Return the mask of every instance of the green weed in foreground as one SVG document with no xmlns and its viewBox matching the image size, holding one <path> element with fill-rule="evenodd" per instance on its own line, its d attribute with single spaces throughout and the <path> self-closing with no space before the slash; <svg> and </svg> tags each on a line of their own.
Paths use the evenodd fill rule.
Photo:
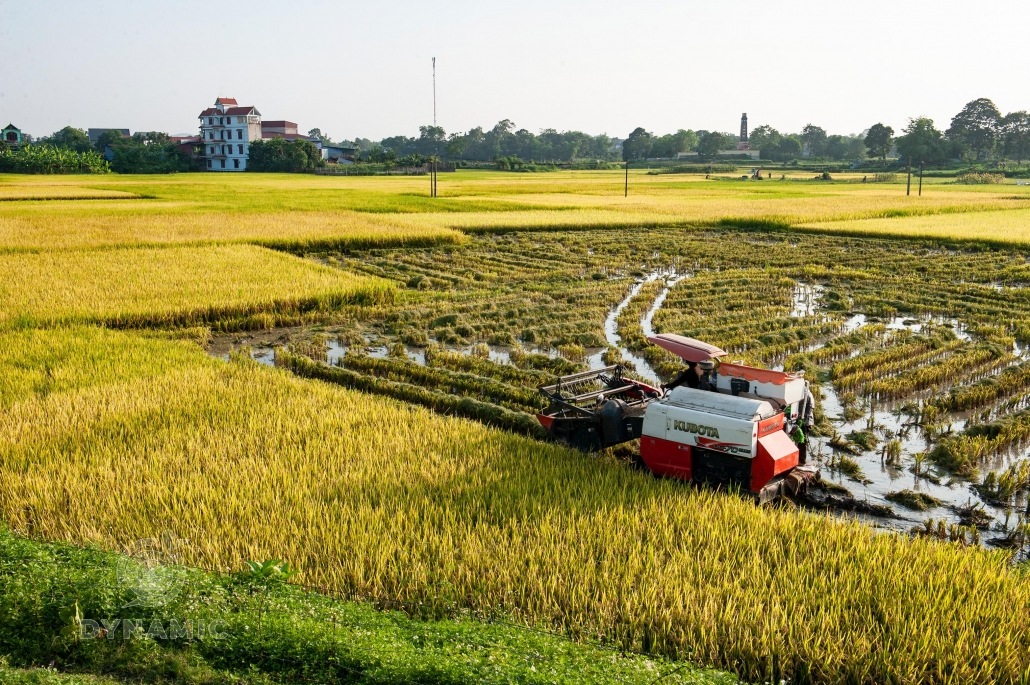
<svg viewBox="0 0 1030 685">
<path fill-rule="evenodd" d="M 73 673 L 62 673 L 52 668 L 40 668 L 18 669 L 6 665 L 6 660 L 0 658 L 0 683 L 7 685 L 119 685 L 122 681 L 107 677 Z"/>
<path fill-rule="evenodd" d="M 0 633 L 0 656 L 19 666 L 53 665 L 62 671 L 94 672 L 138 682 L 192 685 L 299 683 L 548 683 L 649 683 L 661 675 L 666 683 L 729 685 L 738 681 L 728 675 L 570 641 L 511 625 L 484 623 L 467 617 L 438 621 L 418 621 L 396 611 L 378 611 L 367 605 L 337 600 L 282 583 L 278 573 L 262 576 L 244 571 L 229 576 L 151 566 L 115 554 L 19 539 L 0 529 L 0 607 L 5 627 Z M 18 671 L 0 662 L 0 682 L 21 685 L 107 685 L 116 681 L 46 671 Z M 138 580 L 157 579 L 145 587 L 172 588 L 151 606 L 129 606 L 140 599 Z M 189 637 L 175 633 L 189 626 Z M 105 626 L 111 627 L 104 636 L 97 633 Z"/>
</svg>

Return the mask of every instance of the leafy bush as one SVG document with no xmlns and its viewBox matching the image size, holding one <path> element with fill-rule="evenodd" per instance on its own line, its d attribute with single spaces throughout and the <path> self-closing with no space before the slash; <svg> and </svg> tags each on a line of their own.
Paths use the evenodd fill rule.
<svg viewBox="0 0 1030 685">
<path fill-rule="evenodd" d="M 498 156 L 494 160 L 497 169 L 503 171 L 515 171 L 520 169 L 525 166 L 526 162 L 517 156 L 511 156 L 507 157 Z"/>
<path fill-rule="evenodd" d="M 574 170 L 614 170 L 622 168 L 622 164 L 617 162 L 611 162 L 600 160 L 590 160 L 588 161 L 581 161 L 572 163 L 567 165 L 563 165 L 563 168 Z"/>
<path fill-rule="evenodd" d="M 549 163 L 545 164 L 527 162 L 516 156 L 512 155 L 507 157 L 499 156 L 494 159 L 494 164 L 496 169 L 502 171 L 536 172 L 558 171 L 558 166 Z"/>
<path fill-rule="evenodd" d="M 422 155 L 414 152 L 413 154 L 407 155 L 397 160 L 398 165 L 406 167 L 414 167 L 421 166 L 427 163 L 429 160 Z"/>
<path fill-rule="evenodd" d="M 250 144 L 247 170 L 257 172 L 286 172 L 295 173 L 308 172 L 327 166 L 319 151 L 313 143 L 305 140 L 288 141 L 282 138 L 272 138 L 268 140 L 258 140 Z"/>
<path fill-rule="evenodd" d="M 651 175 L 668 174 L 687 174 L 730 173 L 736 171 L 737 166 L 728 164 L 716 164 L 712 165 L 704 164 L 681 164 L 650 171 L 647 173 Z"/>
<path fill-rule="evenodd" d="M 177 147 L 165 133 L 138 133 L 128 138 L 122 138 L 110 145 L 114 156 L 111 166 L 115 172 L 127 174 L 147 174 L 197 171 L 201 169 L 200 161 Z"/>
<path fill-rule="evenodd" d="M 999 184 L 1004 183 L 1005 175 L 1000 173 L 978 172 L 968 172 L 957 175 L 956 182 L 962 184 Z"/>
<path fill-rule="evenodd" d="M 81 152 L 45 145 L 26 145 L 15 151 L 0 151 L 0 172 L 9 173 L 44 174 L 108 173 L 111 169 L 106 159 L 96 152 L 89 150 Z"/>
</svg>

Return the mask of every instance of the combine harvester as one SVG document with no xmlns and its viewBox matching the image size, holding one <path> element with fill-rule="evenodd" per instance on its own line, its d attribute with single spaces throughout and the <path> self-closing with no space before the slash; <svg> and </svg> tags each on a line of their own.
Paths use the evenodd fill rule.
<svg viewBox="0 0 1030 685">
<path fill-rule="evenodd" d="M 814 467 L 799 464 L 799 449 L 789 436 L 797 427 L 810 396 L 803 375 L 714 361 L 728 354 L 719 348 L 691 338 L 663 333 L 647 340 L 675 354 L 691 365 L 684 377 L 695 388 L 682 385 L 660 389 L 623 376 L 622 365 L 560 377 L 555 384 L 539 387 L 551 404 L 537 418 L 555 440 L 585 451 L 593 451 L 640 438 L 640 457 L 648 469 L 658 475 L 750 493 L 762 504 L 782 495 L 803 492 L 820 474 Z"/>
</svg>

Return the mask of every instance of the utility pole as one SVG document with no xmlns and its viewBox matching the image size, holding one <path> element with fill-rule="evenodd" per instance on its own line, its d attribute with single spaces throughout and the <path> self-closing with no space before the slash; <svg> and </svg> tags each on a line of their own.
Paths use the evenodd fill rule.
<svg viewBox="0 0 1030 685">
<path fill-rule="evenodd" d="M 430 162 L 431 193 L 431 197 L 437 198 L 437 157 L 434 153 Z M 436 87 L 435 80 L 435 65 L 436 59 L 434 55 L 432 58 L 432 74 L 433 96 L 433 123 L 434 129 L 437 125 Z"/>
<path fill-rule="evenodd" d="M 625 165 L 625 184 L 624 197 L 628 197 L 628 183 L 629 175 L 628 177 L 629 165 L 629 159 L 627 158 Z"/>
<path fill-rule="evenodd" d="M 910 196 L 911 180 L 911 159 L 910 157 L 907 167 L 907 179 L 906 196 Z"/>
<path fill-rule="evenodd" d="M 923 175 L 923 162 L 921 159 L 919 167 L 919 177 L 918 196 L 922 197 L 921 196 L 922 185 Z"/>
</svg>

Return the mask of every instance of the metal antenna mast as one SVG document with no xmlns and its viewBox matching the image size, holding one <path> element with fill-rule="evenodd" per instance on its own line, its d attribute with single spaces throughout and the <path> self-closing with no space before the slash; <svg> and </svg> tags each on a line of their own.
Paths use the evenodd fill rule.
<svg viewBox="0 0 1030 685">
<path fill-rule="evenodd" d="M 435 56 L 432 59 L 433 85 L 433 109 L 434 115 L 433 122 L 434 128 L 437 124 L 436 115 L 436 98 L 435 75 Z"/>
</svg>

